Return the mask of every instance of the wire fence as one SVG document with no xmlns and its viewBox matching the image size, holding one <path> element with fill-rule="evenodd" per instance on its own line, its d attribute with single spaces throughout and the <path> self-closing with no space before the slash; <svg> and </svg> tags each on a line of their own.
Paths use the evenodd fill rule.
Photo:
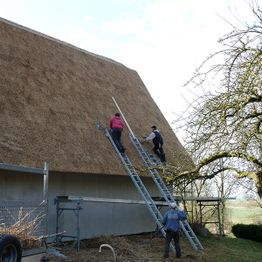
<svg viewBox="0 0 262 262">
<path fill-rule="evenodd" d="M 35 201 L 0 201 L 0 234 L 11 234 L 16 235 L 19 239 L 21 243 L 23 248 L 32 248 L 41 246 L 43 237 L 47 235 L 47 203 L 45 202 L 40 203 Z"/>
</svg>

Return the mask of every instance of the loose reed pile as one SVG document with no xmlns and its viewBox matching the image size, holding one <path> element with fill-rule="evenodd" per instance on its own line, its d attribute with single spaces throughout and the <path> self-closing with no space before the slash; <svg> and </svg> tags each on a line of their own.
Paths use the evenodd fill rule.
<svg viewBox="0 0 262 262">
<path fill-rule="evenodd" d="M 14 218 L 10 211 L 6 210 L 4 211 L 9 212 L 11 218 L 16 222 L 12 224 L 7 226 L 5 222 L 4 224 L 3 218 L 0 222 L 0 234 L 11 234 L 16 236 L 20 241 L 21 245 L 23 249 L 36 248 L 41 246 L 42 240 L 41 242 L 42 238 L 41 236 L 35 236 L 35 233 L 39 231 L 39 228 L 44 219 L 45 215 L 41 212 L 35 215 L 35 209 L 25 212 L 22 207 L 19 210 L 17 218 Z"/>
</svg>

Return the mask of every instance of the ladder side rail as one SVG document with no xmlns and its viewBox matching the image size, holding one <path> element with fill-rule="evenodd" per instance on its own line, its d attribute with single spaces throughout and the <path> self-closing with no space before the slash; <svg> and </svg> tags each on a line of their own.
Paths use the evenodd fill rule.
<svg viewBox="0 0 262 262">
<path fill-rule="evenodd" d="M 166 186 L 162 179 L 157 171 L 158 170 L 153 169 L 149 169 L 149 172 L 158 188 L 167 203 L 174 202 L 175 202 L 174 198 Z"/>
<path fill-rule="evenodd" d="M 183 230 L 184 227 L 184 231 L 189 232 L 190 232 L 192 236 L 190 238 L 195 240 L 196 244 L 195 242 L 195 245 L 198 245 L 200 249 L 204 250 L 202 249 L 204 249 L 202 245 L 194 232 L 190 226 L 188 222 L 188 220 L 179 221 L 181 222 L 181 226 Z M 189 231 L 186 230 L 186 226 L 189 230 Z"/>
<path fill-rule="evenodd" d="M 161 228 L 162 224 L 162 215 L 159 211 L 149 194 L 148 192 L 142 183 L 142 182 L 138 175 L 134 174 L 136 175 L 131 174 L 130 176 L 137 189 L 144 200 L 146 204 L 157 223 Z M 128 168 L 127 170 L 129 171 Z M 138 185 L 140 184 L 141 186 Z"/>
<path fill-rule="evenodd" d="M 161 228 L 161 232 L 164 237 L 166 238 L 166 233 L 163 226 L 162 221 L 163 217 L 161 213 L 158 209 L 153 199 L 152 199 L 143 182 L 137 173 L 127 155 L 125 154 L 121 154 L 115 144 L 108 129 L 109 128 L 103 128 L 99 123 L 97 128 L 104 129 L 106 135 L 110 141 L 121 160 L 122 163 L 125 167 L 128 172 L 128 173 L 139 192 L 143 198 L 150 212 L 158 226 Z M 173 241 L 170 245 L 171 250 L 175 253 L 176 252 L 175 247 Z M 135 178 L 136 177 L 138 181 L 141 185 L 141 187 L 140 188 Z"/>
<path fill-rule="evenodd" d="M 193 232 L 191 228 L 189 228 L 189 232 L 185 227 L 185 226 L 182 221 L 180 221 L 180 225 L 183 232 L 186 236 L 189 241 L 194 249 L 197 250 L 198 250 L 197 244 L 195 243 L 194 238 L 195 237 L 193 237 L 188 233 L 192 233 Z"/>
<path fill-rule="evenodd" d="M 146 203 L 151 213 L 154 217 L 157 224 L 161 230 L 160 230 L 162 234 L 164 237 L 165 239 L 166 237 L 166 233 L 163 226 L 162 221 L 163 217 L 162 215 L 157 208 L 156 206 L 157 214 L 155 213 L 153 213 L 152 208 L 148 203 L 147 201 Z M 174 253 L 176 252 L 175 247 L 173 241 L 170 243 L 170 247 L 171 249 Z M 137 183 L 134 182 L 135 185 L 140 192 L 141 195 L 144 196 L 142 192 L 141 194 L 141 189 L 138 187 Z M 149 197 L 152 201 L 154 204 L 154 202 L 150 195 L 149 196 Z M 133 180 L 133 178 L 131 175 L 131 179 Z"/>
<path fill-rule="evenodd" d="M 130 169 L 128 166 L 129 164 L 130 166 L 133 164 L 129 163 L 131 161 L 127 161 L 129 162 L 125 161 L 125 160 L 123 156 L 124 155 L 120 153 L 113 140 L 110 132 L 108 129 L 109 128 L 104 128 L 106 135 L 110 141 L 113 147 L 117 153 L 121 161 L 124 166 L 128 171 L 128 174 Z M 125 156 L 127 160 L 127 156 L 125 154 Z"/>
<path fill-rule="evenodd" d="M 166 198 L 166 192 L 168 193 L 170 198 L 172 202 L 174 202 L 179 209 L 179 207 L 176 203 L 176 202 L 174 198 L 166 186 L 162 178 L 159 174 L 158 170 L 154 169 L 149 169 L 149 171 L 151 175 L 155 182 L 156 182 L 157 186 L 162 186 L 158 188 L 161 190 L 160 191 L 162 194 L 164 198 Z M 150 168 L 151 167 L 155 165 L 151 160 L 148 155 L 139 141 L 136 137 L 129 136 L 129 137 L 131 140 L 131 141 L 140 155 L 146 166 Z M 149 162 L 146 162 L 141 152 L 142 150 L 146 155 L 150 161 L 150 164 L 147 163 Z M 171 202 L 167 199 L 165 199 L 167 203 Z M 136 140 L 137 140 L 137 144 L 133 141 Z M 162 189 L 164 188 L 165 190 Z M 138 146 L 139 144 L 139 148 Z"/>
<path fill-rule="evenodd" d="M 150 158 L 137 138 L 130 135 L 129 136 L 129 137 L 132 143 L 136 149 L 143 161 L 145 165 L 145 166 L 149 168 L 149 172 L 154 181 L 161 193 L 161 194 L 165 199 L 168 204 L 171 200 L 171 202 L 175 202 L 174 198 L 167 187 L 156 169 L 152 169 L 153 165 L 154 167 L 155 165 Z"/>
<path fill-rule="evenodd" d="M 145 187 L 141 179 L 137 173 L 127 155 L 123 154 L 120 153 L 114 142 L 108 129 L 105 129 L 106 133 L 106 135 L 109 139 L 115 150 L 119 156 L 121 160 L 121 161 L 127 170 L 132 180 L 136 187 L 139 191 L 145 202 L 151 213 L 160 227 L 162 226 L 162 215 L 155 204 L 149 193 Z M 138 182 L 142 185 L 141 186 L 140 188 L 137 182 Z M 137 181 L 135 179 L 136 176 Z M 124 155 L 125 157 L 122 156 Z"/>
<path fill-rule="evenodd" d="M 147 167 L 152 167 L 156 166 L 156 164 L 152 162 L 152 161 L 145 149 L 143 147 L 139 140 L 135 137 L 129 136 L 130 139 L 132 143 L 135 147 L 138 152 L 144 163 Z M 159 178 L 162 183 L 164 188 L 166 188 L 167 191 L 169 191 L 162 179 L 162 178 L 159 174 L 159 173 L 157 169 L 150 169 L 151 172 L 155 172 L 152 174 L 155 175 Z"/>
<path fill-rule="evenodd" d="M 129 133 L 129 138 L 131 141 L 133 145 L 139 154 L 141 158 L 146 166 L 147 167 L 151 167 L 156 165 L 151 161 L 151 160 L 147 153 L 144 149 L 140 142 L 136 137 Z"/>
<path fill-rule="evenodd" d="M 137 138 L 135 136 L 133 132 L 126 119 L 121 110 L 114 97 L 112 97 L 113 101 L 117 108 L 120 112 L 125 122 L 132 137 L 138 141 L 138 144 L 141 149 L 142 147 L 142 153 L 144 150 L 141 144 Z M 123 158 L 113 142 L 110 133 L 109 136 L 110 140 L 118 154 L 119 155 L 122 162 L 126 168 L 130 176 L 128 165 L 125 162 Z M 166 194 L 164 193 L 157 180 L 155 180 L 155 184 L 159 186 L 157 187 L 160 189 L 161 195 L 162 193 L 165 198 L 166 196 Z M 141 185 L 143 185 L 143 186 L 148 194 L 149 194 L 148 192 L 145 187 L 142 181 L 141 180 Z M 137 182 L 132 179 L 137 188 L 138 188 Z M 146 202 L 151 212 L 152 210 L 148 203 Z M 147 154 L 146 155 L 148 158 L 150 164 L 150 162 L 152 163 L 150 158 L 149 158 Z M 171 243 L 171 247 L 174 251 L 174 247 Z M 150 195 L 149 195 L 149 199 L 153 200 Z M 171 195 L 168 189 L 166 188 L 170 195 Z M 141 157 L 144 161 L 144 157 L 142 156 Z M 159 180 L 162 181 L 162 180 L 161 176 Z M 144 195 L 142 192 L 142 196 L 144 197 Z M 161 214 L 158 209 L 157 209 L 160 214 L 161 216 Z M 134 145 L 132 138 L 131 140 Z M 141 178 L 138 175 L 139 179 Z M 158 222 L 158 219 L 155 220 Z M 191 231 L 193 230 L 190 227 Z M 166 200 L 168 203 L 170 202 Z M 155 205 L 154 201 L 153 204 Z M 166 187 L 166 185 L 163 186 Z M 176 203 L 177 202 L 173 201 L 174 202 Z M 193 247 L 195 248 L 194 245 Z M 132 175 L 131 177 L 133 177 Z M 154 175 L 153 177 L 155 177 Z M 139 190 L 141 190 L 140 188 Z M 140 192 L 141 194 L 141 191 Z M 165 234 L 164 235 L 165 237 Z"/>
<path fill-rule="evenodd" d="M 149 168 L 149 172 L 154 181 L 161 193 L 161 194 L 165 199 L 168 204 L 171 201 L 175 203 L 176 203 L 173 196 L 172 195 L 166 186 L 162 178 L 159 174 L 158 170 L 154 169 L 151 169 L 151 167 L 155 166 L 155 165 L 150 158 L 147 153 L 144 149 L 140 142 L 137 138 L 130 135 L 129 136 L 129 137 L 132 143 L 139 154 L 145 165 L 145 166 Z M 197 250 L 199 245 L 199 249 L 204 249 L 203 248 L 200 242 L 191 228 L 187 220 L 182 221 L 184 222 L 180 221 L 180 225 L 182 230 L 190 242 L 192 246 L 195 250 Z M 177 204 L 175 205 L 179 208 Z M 187 226 L 188 230 L 186 228 Z"/>
<path fill-rule="evenodd" d="M 153 170 L 150 169 L 149 171 L 152 177 L 155 181 L 155 182 L 159 188 L 160 191 L 162 195 L 168 203 L 171 202 L 175 202 L 175 200 L 173 196 L 170 192 L 166 185 L 159 174 L 157 170 L 153 169 Z"/>
<path fill-rule="evenodd" d="M 146 205 L 148 208 L 151 214 L 155 220 L 158 226 L 161 227 L 162 225 L 162 214 L 160 213 L 155 205 L 156 204 L 149 199 L 148 200 L 148 196 L 146 197 L 145 193 L 138 185 L 136 181 L 132 175 L 131 178 L 137 189 L 144 200 Z"/>
</svg>

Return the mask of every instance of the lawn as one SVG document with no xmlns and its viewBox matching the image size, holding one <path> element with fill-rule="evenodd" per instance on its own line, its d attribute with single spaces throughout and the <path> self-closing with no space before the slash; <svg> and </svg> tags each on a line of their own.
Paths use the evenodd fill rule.
<svg viewBox="0 0 262 262">
<path fill-rule="evenodd" d="M 251 241 L 249 240 L 239 239 L 231 237 L 217 237 L 211 236 L 213 237 L 203 238 L 202 240 L 204 247 L 205 245 L 205 250 L 202 256 L 207 260 L 202 261 L 226 262 L 243 262 L 247 261 L 254 262 L 262 262 L 262 243 Z"/>
<path fill-rule="evenodd" d="M 157 237 L 153 238 L 149 233 L 145 235 L 139 235 L 120 237 L 106 237 L 93 240 L 87 240 L 81 249 L 78 253 L 69 246 L 62 250 L 65 254 L 69 256 L 67 260 L 64 261 L 73 262 L 90 262 L 95 261 L 100 262 L 113 261 L 111 252 L 108 248 L 103 248 L 101 253 L 98 252 L 100 244 L 107 243 L 111 245 L 115 250 L 117 254 L 117 262 L 156 262 L 165 261 L 169 262 L 174 261 L 178 261 L 172 253 L 168 259 L 162 258 L 163 248 L 163 237 Z M 254 262 L 262 262 L 262 243 L 230 237 L 217 237 L 212 235 L 205 238 L 201 238 L 200 240 L 204 247 L 204 251 L 198 252 L 194 251 L 187 240 L 183 236 L 181 240 L 182 258 L 178 260 L 182 262 L 188 261 L 205 262 L 243 262 L 247 261 Z M 49 261 L 63 261 L 58 259 L 52 259 Z"/>
</svg>

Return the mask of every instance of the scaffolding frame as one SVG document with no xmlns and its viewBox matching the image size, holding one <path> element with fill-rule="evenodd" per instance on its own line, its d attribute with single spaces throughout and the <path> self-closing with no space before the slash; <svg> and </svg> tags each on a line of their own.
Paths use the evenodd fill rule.
<svg viewBox="0 0 262 262">
<path fill-rule="evenodd" d="M 75 240 L 74 244 L 79 252 L 81 243 L 80 234 L 80 212 L 83 208 L 82 206 L 83 202 L 91 202 L 110 203 L 139 204 L 146 205 L 145 201 L 141 200 L 120 199 L 104 198 L 91 197 L 79 196 L 58 196 L 54 198 L 54 203 L 56 206 L 56 243 L 63 245 L 63 238 L 70 238 Z M 69 211 L 73 212 L 76 218 L 75 235 L 66 235 L 61 227 L 60 218 L 65 211 Z M 167 204 L 166 201 L 155 201 L 157 207 L 168 206 L 168 202 Z M 73 207 L 62 207 L 61 204 L 69 205 L 67 204 L 73 204 Z"/>
<path fill-rule="evenodd" d="M 218 230 L 218 233 L 221 237 L 223 234 L 223 226 L 221 223 L 220 205 L 222 204 L 222 199 L 220 198 L 208 198 L 204 199 L 205 198 L 196 200 L 197 203 L 199 207 L 200 215 L 200 224 L 204 226 L 204 225 L 209 224 L 214 224 L 216 225 Z M 217 214 L 217 220 L 205 220 L 203 219 L 203 215 L 204 209 L 207 207 L 214 207 L 214 212 L 218 213 Z"/>
<path fill-rule="evenodd" d="M 43 189 L 42 193 L 43 197 L 41 204 L 44 208 L 45 217 L 44 228 L 44 233 L 47 239 L 48 233 L 48 223 L 49 225 L 48 218 L 48 190 L 49 170 L 48 163 L 44 161 L 44 168 L 37 168 L 19 165 L 6 163 L 0 163 L 0 171 L 9 171 L 18 173 L 43 175 Z M 22 255 L 24 257 L 45 252 L 46 252 L 46 245 L 44 242 L 45 246 L 44 248 L 35 248 L 28 250 L 23 250 Z M 5 208 L 8 208 L 10 205 L 13 209 L 15 207 L 13 203 L 15 201 L 11 201 L 5 200 L 7 201 L 1 201 L 5 203 Z M 47 241 L 43 238 L 43 242 Z"/>
<path fill-rule="evenodd" d="M 179 197 L 180 201 L 190 202 L 194 202 L 197 204 L 199 211 L 199 217 L 200 221 L 199 222 L 203 227 L 207 224 L 214 224 L 217 226 L 218 230 L 218 235 L 222 236 L 223 234 L 223 226 L 221 222 L 221 215 L 220 208 L 223 199 L 219 197 Z M 204 219 L 204 215 L 205 209 L 208 207 L 214 207 L 214 213 L 216 212 L 217 215 L 215 220 L 206 220 Z M 194 220 L 194 211 L 192 207 L 192 210 L 188 210 L 187 212 L 192 214 L 192 223 Z"/>
<path fill-rule="evenodd" d="M 44 167 L 43 169 L 39 168 L 28 167 L 26 166 L 11 164 L 4 163 L 0 163 L 0 170 L 5 171 L 10 171 L 22 173 L 26 173 L 43 175 L 43 201 L 46 202 L 48 201 L 48 184 L 49 174 L 48 163 L 46 162 L 44 163 Z"/>
<path fill-rule="evenodd" d="M 75 240 L 75 245 L 78 252 L 80 249 L 80 212 L 83 208 L 82 205 L 82 201 L 84 201 L 80 198 L 70 199 L 69 197 L 65 196 L 57 196 L 54 201 L 54 203 L 56 206 L 56 240 L 55 238 L 56 243 L 62 245 L 63 243 L 63 238 L 70 238 Z M 64 232 L 60 230 L 61 226 L 60 225 L 60 219 L 61 215 L 66 211 L 72 211 L 74 214 L 76 218 L 76 234 L 74 235 L 68 235 L 64 234 Z M 64 204 L 73 203 L 75 207 L 63 207 L 61 206 L 62 202 Z"/>
</svg>

